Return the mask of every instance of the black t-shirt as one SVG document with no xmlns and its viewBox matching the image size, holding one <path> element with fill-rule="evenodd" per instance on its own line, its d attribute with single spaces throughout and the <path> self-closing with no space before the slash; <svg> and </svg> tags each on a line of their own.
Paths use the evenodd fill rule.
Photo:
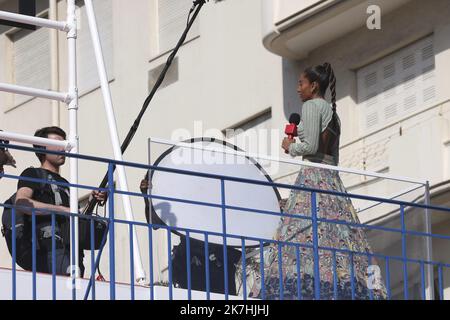
<svg viewBox="0 0 450 320">
<path fill-rule="evenodd" d="M 32 199 L 44 203 L 55 205 L 57 196 L 55 193 L 59 194 L 59 199 L 60 203 L 58 205 L 69 207 L 70 205 L 70 198 L 69 187 L 48 183 L 44 185 L 42 183 L 22 180 L 18 180 L 18 190 L 23 187 L 27 187 L 33 190 Z M 39 179 L 46 177 L 47 180 L 65 183 L 70 183 L 58 174 L 42 168 L 28 168 L 22 172 L 21 177 L 25 177 Z M 47 215 L 40 215 L 36 216 L 36 224 L 48 223 L 51 224 L 51 214 Z M 69 218 L 56 214 L 56 222 L 64 222 Z M 41 174 L 37 171 L 40 170 Z M 51 191 L 53 187 L 54 191 Z"/>
</svg>

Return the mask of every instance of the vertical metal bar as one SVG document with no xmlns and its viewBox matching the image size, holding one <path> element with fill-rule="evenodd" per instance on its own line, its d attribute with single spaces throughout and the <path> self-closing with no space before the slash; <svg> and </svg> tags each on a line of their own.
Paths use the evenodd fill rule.
<svg viewBox="0 0 450 320">
<path fill-rule="evenodd" d="M 422 300 L 426 300 L 426 295 L 425 278 L 424 263 L 422 260 L 420 263 L 421 281 L 421 294 Z"/>
<path fill-rule="evenodd" d="M 334 300 L 338 300 L 338 278 L 337 271 L 336 256 L 336 252 L 337 251 L 333 250 L 333 258 L 332 256 L 333 262 L 333 284 Z"/>
<path fill-rule="evenodd" d="M 147 190 L 147 195 L 151 196 L 152 192 L 151 183 L 152 174 L 152 170 L 148 168 L 147 173 L 147 179 L 149 183 Z M 151 154 L 151 142 L 152 142 L 151 138 L 148 138 L 148 165 L 152 165 Z M 153 219 L 151 212 L 149 212 L 149 223 L 152 224 L 153 224 Z M 147 198 L 149 202 L 151 200 Z M 148 209 L 150 210 L 150 208 Z"/>
<path fill-rule="evenodd" d="M 154 301 L 154 290 L 153 281 L 154 283 L 153 274 L 153 239 L 152 235 L 153 225 L 152 215 L 150 211 L 149 213 L 149 224 L 151 225 L 148 229 L 149 237 L 149 241 L 150 253 L 149 257 L 150 261 L 149 261 L 150 283 L 150 299 Z M 151 195 L 151 191 L 152 191 L 150 186 L 151 178 L 151 170 L 150 168 L 147 172 L 147 178 L 149 182 L 149 185 L 147 189 L 147 195 Z M 151 138 L 148 138 L 148 164 L 151 165 Z M 150 199 L 147 200 L 150 201 Z"/>
<path fill-rule="evenodd" d="M 100 259 L 104 249 L 107 241 L 108 241 L 108 236 L 110 228 L 109 221 L 109 219 L 108 218 L 106 230 L 102 236 L 102 238 L 99 251 L 97 255 L 95 260 L 95 264 L 94 269 L 100 264 Z M 95 282 L 93 283 L 90 278 L 84 297 L 84 300 L 87 300 L 91 289 L 91 287 L 95 286 Z"/>
<path fill-rule="evenodd" d="M 402 236 L 402 260 L 403 264 L 404 292 L 404 296 L 405 300 L 408 300 L 409 295 L 408 288 L 408 276 L 407 263 L 406 258 L 407 260 L 406 235 L 406 229 L 404 213 L 404 206 L 400 205 L 401 230 Z"/>
<path fill-rule="evenodd" d="M 16 254 L 17 256 L 16 249 L 16 210 L 13 206 L 12 209 L 11 223 L 12 231 L 12 300 L 16 300 Z"/>
<path fill-rule="evenodd" d="M 386 281 L 387 297 L 389 301 L 391 298 L 391 291 L 390 274 L 390 260 L 388 256 L 385 257 L 386 263 L 385 269 L 386 275 Z"/>
<path fill-rule="evenodd" d="M 313 244 L 314 266 L 314 283 L 315 299 L 320 301 L 320 273 L 319 254 L 319 250 L 318 227 L 316 199 L 316 193 L 312 191 L 311 196 L 312 216 L 313 238 Z"/>
<path fill-rule="evenodd" d="M 353 252 L 350 252 L 349 256 L 350 264 L 350 268 L 351 286 L 351 294 L 352 300 L 355 300 L 355 284 L 354 265 Z"/>
<path fill-rule="evenodd" d="M 205 253 L 205 267 L 206 287 L 206 296 L 207 300 L 210 300 L 210 279 L 209 260 L 209 248 L 208 232 L 205 232 L 205 249 L 204 247 Z"/>
<path fill-rule="evenodd" d="M 71 285 L 72 291 L 72 300 L 76 300 L 77 299 L 76 292 L 76 277 L 78 264 L 76 265 L 71 265 L 70 268 Z M 71 232 L 71 246 L 69 247 L 73 248 L 76 247 L 76 232 Z M 74 250 L 71 250 L 71 258 L 73 262 L 78 261 L 78 252 Z M 75 218 L 72 212 L 71 212 L 69 216 L 70 217 L 71 225 L 75 227 Z"/>
<path fill-rule="evenodd" d="M 32 209 L 32 299 L 36 301 L 36 240 L 36 220 L 35 211 L 36 210 Z"/>
<path fill-rule="evenodd" d="M 246 238 L 242 237 L 241 242 L 241 249 L 242 271 L 242 276 L 243 294 L 243 299 L 246 300 L 247 300 L 247 289 L 246 280 L 247 282 L 246 275 L 246 258 L 245 243 L 245 239 Z"/>
<path fill-rule="evenodd" d="M 188 295 L 188 300 L 191 300 L 191 260 L 190 255 L 191 257 L 190 246 L 190 234 L 188 230 L 186 233 L 186 259 L 187 271 L 187 275 Z"/>
<path fill-rule="evenodd" d="M 280 300 L 283 300 L 284 292 L 283 276 L 282 263 L 282 248 L 281 243 L 278 243 L 278 262 L 279 280 L 279 294 Z"/>
<path fill-rule="evenodd" d="M 56 301 L 56 248 L 55 229 L 56 223 L 55 214 L 56 213 L 52 212 L 51 216 L 52 242 L 52 299 Z"/>
<path fill-rule="evenodd" d="M 135 300 L 135 295 L 134 276 L 134 260 L 133 235 L 133 225 L 131 221 L 129 224 L 130 249 L 130 281 L 131 299 L 132 301 Z"/>
<path fill-rule="evenodd" d="M 50 31 L 50 45 L 51 67 L 50 66 L 51 74 L 51 90 L 55 92 L 60 91 L 59 84 L 59 55 L 58 30 L 52 29 Z M 60 114 L 59 101 L 52 100 L 52 125 L 60 127 Z M 58 11 L 57 6 L 57 0 L 49 0 L 49 20 L 55 21 L 58 19 L 57 15 Z"/>
<path fill-rule="evenodd" d="M 298 300 L 301 300 L 302 298 L 302 290 L 301 283 L 302 285 L 301 276 L 301 263 L 300 250 L 298 245 L 295 246 L 296 250 L 296 255 L 297 273 L 297 294 Z"/>
<path fill-rule="evenodd" d="M 150 300 L 154 300 L 154 288 L 153 269 L 153 240 L 152 231 L 152 227 L 151 223 L 148 227 L 149 247 L 149 263 L 150 283 Z"/>
<path fill-rule="evenodd" d="M 76 54 L 77 22 L 75 0 L 67 0 L 67 24 L 69 27 L 67 34 L 68 56 L 68 91 L 70 98 L 68 103 L 69 121 L 69 140 L 72 146 L 71 153 L 77 155 L 79 146 L 78 129 L 78 100 L 77 77 L 77 59 Z M 79 265 L 78 218 L 71 215 L 78 212 L 78 189 L 70 185 L 70 210 L 71 214 L 70 218 L 71 250 L 70 260 L 72 283 L 72 299 L 76 301 L 76 288 L 75 283 L 76 279 L 79 275 L 76 271 Z M 70 163 L 70 183 L 73 185 L 78 184 L 78 159 L 72 156 L 69 161 Z"/>
<path fill-rule="evenodd" d="M 95 280 L 95 276 L 96 270 L 95 265 L 95 243 L 94 222 L 94 218 L 91 214 L 90 219 L 90 241 L 91 251 L 90 249 L 91 257 L 91 274 L 92 292 L 91 297 L 94 302 L 96 298 L 95 295 L 95 285 L 96 287 Z"/>
<path fill-rule="evenodd" d="M 264 300 L 266 299 L 265 290 L 265 284 L 264 265 L 264 253 L 263 242 L 264 241 L 260 240 L 260 265 L 261 283 L 261 292 L 262 300 Z"/>
<path fill-rule="evenodd" d="M 443 282 L 443 279 L 442 266 L 440 263 L 438 266 L 438 272 L 439 290 L 440 300 L 444 300 Z"/>
<path fill-rule="evenodd" d="M 426 296 L 428 300 L 434 300 L 434 275 L 433 266 L 431 263 L 427 263 L 426 270 Z M 425 260 L 432 263 L 433 259 L 432 238 L 429 236 L 425 236 L 425 251 L 426 255 Z M 428 234 L 432 234 L 432 225 L 431 216 L 428 207 L 425 207 L 425 232 Z M 424 184 L 425 190 L 425 194 L 424 201 L 426 206 L 430 205 L 430 190 L 429 181 L 426 181 L 425 186 Z"/>
<path fill-rule="evenodd" d="M 373 295 L 373 291 L 372 287 L 367 288 L 369 289 L 369 300 L 373 300 L 374 299 Z M 372 258 L 370 254 L 366 255 L 368 256 L 368 266 L 370 267 L 372 264 Z M 375 280 L 378 281 L 378 279 Z"/>
<path fill-rule="evenodd" d="M 109 238 L 110 266 L 110 299 L 115 301 L 115 235 L 114 206 L 114 197 L 115 193 L 113 173 L 113 164 L 109 162 L 108 169 L 108 183 L 109 205 L 108 209 L 109 213 L 109 225 L 110 225 L 109 229 L 110 233 Z"/>
<path fill-rule="evenodd" d="M 170 226 L 167 230 L 168 254 L 168 268 L 169 292 L 169 300 L 173 300 L 173 290 L 172 285 L 173 287 L 172 274 L 172 266 L 171 247 L 172 247 L 171 240 L 171 235 Z"/>
<path fill-rule="evenodd" d="M 227 249 L 226 228 L 226 211 L 225 207 L 226 203 L 225 194 L 225 184 L 224 179 L 221 179 L 221 194 L 222 216 L 222 220 L 223 242 L 223 250 L 224 272 L 224 282 L 225 296 L 225 300 L 228 300 L 229 289 L 228 286 L 228 266 Z"/>
</svg>

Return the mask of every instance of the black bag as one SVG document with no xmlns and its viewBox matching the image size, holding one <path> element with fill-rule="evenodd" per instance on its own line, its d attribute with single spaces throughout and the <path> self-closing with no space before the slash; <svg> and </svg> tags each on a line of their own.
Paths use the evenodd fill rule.
<svg viewBox="0 0 450 320">
<path fill-rule="evenodd" d="M 26 222 L 25 216 L 17 211 L 15 211 L 16 249 L 16 263 L 25 270 L 32 270 L 32 252 L 31 231 L 29 223 Z M 2 217 L 2 234 L 4 237 L 9 251 L 12 257 L 13 256 L 12 229 L 12 217 L 13 211 L 11 206 L 13 206 L 15 202 L 15 194 L 3 203 L 5 204 Z"/>
<path fill-rule="evenodd" d="M 78 226 L 79 248 L 83 250 L 91 250 L 91 218 L 79 217 L 78 222 Z M 104 236 L 107 231 L 108 225 L 106 221 L 98 219 L 99 215 L 92 215 L 92 219 L 94 220 L 94 250 L 99 250 Z M 64 239 L 66 245 L 70 245 L 70 224 L 65 224 L 62 228 L 63 239 Z"/>
<path fill-rule="evenodd" d="M 79 237 L 80 241 L 79 243 L 80 247 L 84 250 L 91 250 L 91 224 L 90 219 L 79 219 Z M 99 250 L 101 246 L 104 237 L 107 231 L 108 225 L 107 221 L 95 219 L 96 215 L 93 215 L 94 223 L 94 250 Z"/>
<path fill-rule="evenodd" d="M 32 270 L 32 239 L 31 221 L 30 217 L 16 210 L 15 211 L 16 247 L 16 263 L 25 270 Z M 2 234 L 4 237 L 9 251 L 12 257 L 13 255 L 12 244 L 12 216 L 13 212 L 12 208 L 15 203 L 16 192 L 11 197 L 4 202 L 5 205 L 2 216 Z M 34 168 L 39 178 L 44 180 L 48 179 L 44 171 L 39 168 Z M 39 189 L 41 193 L 45 193 L 47 183 L 40 182 L 40 187 Z M 38 241 L 36 245 L 37 250 L 39 247 Z"/>
<path fill-rule="evenodd" d="M 190 238 L 191 285 L 191 290 L 206 291 L 206 286 L 204 242 Z M 217 244 L 209 243 L 208 248 L 209 272 L 210 292 L 225 294 L 224 277 L 223 246 Z M 186 237 L 183 236 L 179 245 L 174 247 L 172 251 L 172 280 L 178 287 L 188 289 L 187 272 Z M 241 252 L 235 249 L 227 247 L 228 287 L 228 293 L 232 295 L 236 295 L 235 275 L 236 269 L 236 265 L 239 261 L 241 257 Z"/>
<path fill-rule="evenodd" d="M 25 270 L 32 270 L 32 240 L 31 223 L 29 217 L 15 210 L 16 247 L 16 263 Z M 5 205 L 3 210 L 2 219 L 2 234 L 4 237 L 11 256 L 13 255 L 12 244 L 12 216 L 13 212 L 12 207 L 15 203 L 16 192 L 11 197 L 4 202 Z M 40 179 L 47 179 L 43 175 L 42 169 L 35 169 Z M 40 190 L 44 190 L 46 183 L 40 182 Z"/>
</svg>

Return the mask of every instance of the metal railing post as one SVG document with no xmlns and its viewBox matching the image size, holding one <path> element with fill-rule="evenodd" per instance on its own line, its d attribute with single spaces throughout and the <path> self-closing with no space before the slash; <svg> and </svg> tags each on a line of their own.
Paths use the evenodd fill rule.
<svg viewBox="0 0 450 320">
<path fill-rule="evenodd" d="M 52 299 L 56 301 L 56 245 L 55 232 L 56 220 L 55 213 L 52 212 L 51 220 L 52 236 L 52 240 L 51 238 L 52 244 Z"/>
<path fill-rule="evenodd" d="M 225 296 L 225 300 L 228 300 L 229 289 L 228 286 L 228 265 L 227 260 L 228 262 L 227 255 L 227 241 L 226 234 L 227 230 L 226 225 L 226 210 L 225 185 L 224 179 L 221 179 L 221 193 L 222 215 L 222 221 L 223 243 L 223 250 L 224 272 L 224 282 Z"/>
<path fill-rule="evenodd" d="M 427 263 L 425 268 L 426 270 L 426 300 L 435 300 L 434 293 L 434 275 L 433 266 L 431 263 Z M 425 259 L 430 262 L 431 262 L 433 258 L 432 245 L 432 238 L 426 235 L 425 240 L 425 249 L 426 255 Z M 430 213 L 428 208 L 425 208 L 425 231 L 428 235 L 432 233 L 432 223 Z M 429 181 L 426 181 L 425 186 L 425 195 L 424 200 L 426 206 L 430 205 L 430 190 Z"/>
<path fill-rule="evenodd" d="M 316 192 L 312 192 L 311 195 L 312 219 L 313 244 L 314 266 L 314 283 L 315 299 L 320 301 L 320 270 L 319 257 L 319 253 L 318 224 L 316 196 Z"/>
<path fill-rule="evenodd" d="M 111 162 L 108 167 L 108 189 L 109 197 L 108 195 L 109 203 L 108 209 L 109 213 L 109 253 L 110 257 L 109 261 L 110 267 L 110 299 L 115 301 L 115 235 L 114 206 L 114 197 L 115 193 L 113 173 L 113 165 Z"/>
<path fill-rule="evenodd" d="M 35 210 L 32 210 L 32 299 L 36 301 L 36 274 L 37 270 L 36 261 L 37 260 L 36 243 L 37 239 L 36 234 L 36 219 Z"/>
<path fill-rule="evenodd" d="M 67 33 L 68 57 L 68 90 L 70 99 L 68 103 L 69 123 L 69 140 L 72 146 L 71 153 L 78 154 L 78 103 L 77 80 L 76 42 L 77 36 L 77 24 L 75 0 L 67 0 L 67 23 L 69 30 Z M 78 212 L 78 189 L 70 185 L 70 231 L 72 243 L 70 247 L 71 251 L 70 259 L 72 283 L 72 296 L 73 300 L 77 300 L 76 293 L 75 282 L 77 277 L 79 277 L 78 271 L 79 263 L 78 219 L 78 216 L 72 216 Z M 78 159 L 75 157 L 70 157 L 70 184 L 78 184 Z"/>
<path fill-rule="evenodd" d="M 14 207 L 12 207 L 11 225 L 12 227 L 12 300 L 16 300 L 16 248 L 16 219 L 16 211 Z"/>
<path fill-rule="evenodd" d="M 402 204 L 400 207 L 401 229 L 401 240 L 402 252 L 403 274 L 403 278 L 404 296 L 405 300 L 408 300 L 409 296 L 408 287 L 408 271 L 407 267 L 408 267 L 406 259 L 407 259 L 406 237 L 406 229 L 405 218 L 404 207 Z"/>
</svg>

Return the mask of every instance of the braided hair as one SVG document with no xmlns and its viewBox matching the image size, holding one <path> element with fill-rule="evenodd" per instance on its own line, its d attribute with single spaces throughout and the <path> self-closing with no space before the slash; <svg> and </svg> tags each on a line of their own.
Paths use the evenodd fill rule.
<svg viewBox="0 0 450 320">
<path fill-rule="evenodd" d="M 311 82 L 317 82 L 319 86 L 320 95 L 324 96 L 328 87 L 330 88 L 333 114 L 332 119 L 333 126 L 339 135 L 340 133 L 340 127 L 337 120 L 336 103 L 336 78 L 333 70 L 330 63 L 326 62 L 322 65 L 312 67 L 307 68 L 304 72 L 306 78 Z"/>
</svg>

